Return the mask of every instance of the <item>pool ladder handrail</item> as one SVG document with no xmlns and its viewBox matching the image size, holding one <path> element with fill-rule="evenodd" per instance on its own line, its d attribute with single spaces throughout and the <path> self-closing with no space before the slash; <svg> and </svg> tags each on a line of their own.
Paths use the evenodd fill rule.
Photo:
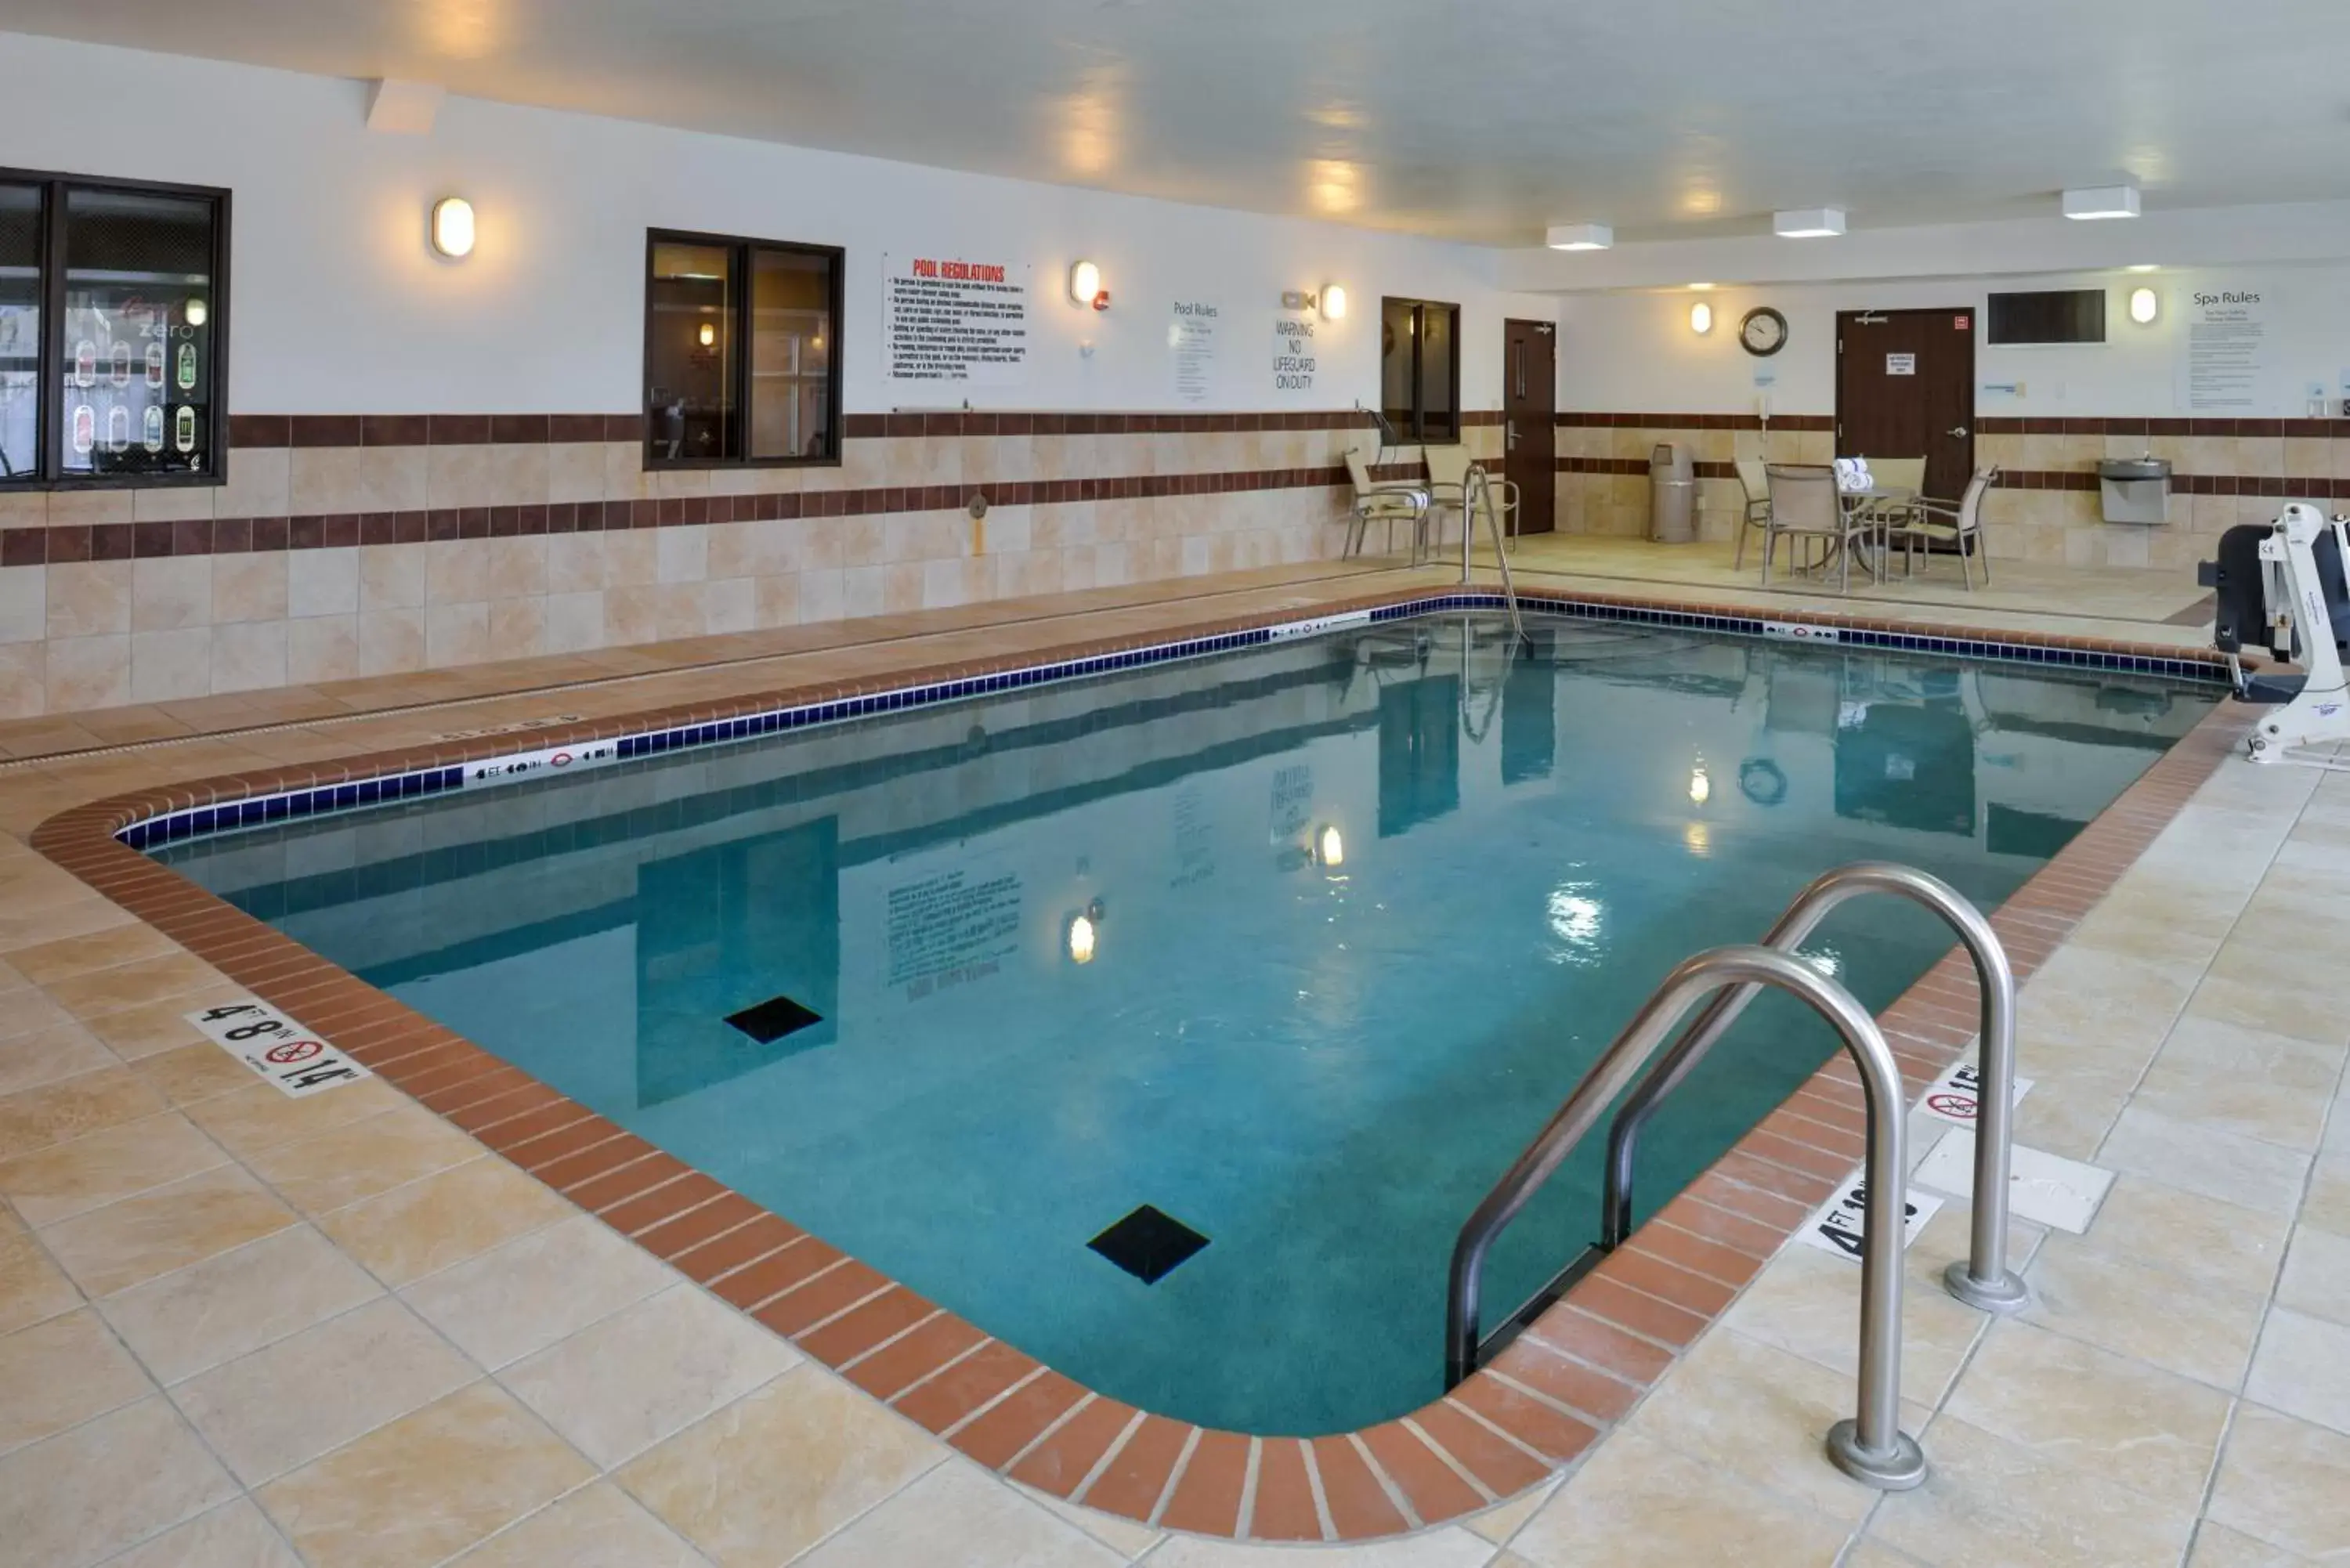
<svg viewBox="0 0 2350 1568">
<path fill-rule="evenodd" d="M 1844 987 L 1807 961 L 1776 947 L 1742 945 L 1717 948 L 1685 960 L 1669 973 L 1473 1212 L 1456 1241 L 1449 1278 L 1445 1386 L 1454 1387 L 1474 1371 L 1486 1346 L 1478 1331 L 1482 1266 L 1491 1245 L 1592 1127 L 1689 1010 L 1701 999 L 1735 985 L 1743 994 L 1766 985 L 1794 993 L 1835 1029 L 1857 1069 L 1869 1106 L 1864 1211 L 1858 1393 L 1856 1417 L 1835 1423 L 1825 1440 L 1832 1461 L 1849 1475 L 1884 1490 L 1906 1490 L 1923 1482 L 1927 1466 L 1917 1442 L 1898 1428 L 1903 1238 L 1907 1196 L 1906 1122 L 1899 1067 L 1871 1015 Z"/>
<path fill-rule="evenodd" d="M 2005 1315 L 2021 1310 L 2030 1303 L 2027 1285 L 2006 1265 L 2012 1124 L 2016 982 L 2002 941 L 1979 909 L 1948 884 L 1915 867 L 1887 861 L 1862 861 L 1825 872 L 1799 893 L 1762 939 L 1763 945 L 1793 953 L 1837 906 L 1873 892 L 1905 898 L 1938 914 L 1954 929 L 1974 963 L 1980 997 L 1979 1080 L 1970 1254 L 1947 1269 L 1943 1282 L 1950 1294 L 1980 1310 Z M 1638 1134 L 1663 1100 L 1680 1085 L 1757 994 L 1757 986 L 1715 994 L 1708 1006 L 1632 1090 L 1611 1124 L 1606 1168 L 1601 1248 L 1610 1251 L 1626 1241 L 1632 1231 L 1632 1184 Z"/>
<path fill-rule="evenodd" d="M 1471 463 L 1462 496 L 1463 520 L 1463 547 L 1461 564 L 1461 584 L 1464 588 L 1473 586 L 1472 561 L 1477 516 L 1483 514 L 1492 538 L 1505 605 L 1513 631 L 1522 643 L 1525 633 L 1503 534 L 1500 505 L 1492 494 L 1493 482 L 1482 463 Z"/>
</svg>

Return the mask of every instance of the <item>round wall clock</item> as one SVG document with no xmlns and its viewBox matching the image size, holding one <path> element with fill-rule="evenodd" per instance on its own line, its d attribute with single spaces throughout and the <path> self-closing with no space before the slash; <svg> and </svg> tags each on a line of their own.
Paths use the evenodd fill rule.
<svg viewBox="0 0 2350 1568">
<path fill-rule="evenodd" d="M 1776 354 L 1785 344 L 1788 334 L 1787 319 L 1774 308 L 1763 306 L 1750 310 L 1742 320 L 1739 337 L 1741 344 L 1752 356 L 1765 357 Z"/>
</svg>

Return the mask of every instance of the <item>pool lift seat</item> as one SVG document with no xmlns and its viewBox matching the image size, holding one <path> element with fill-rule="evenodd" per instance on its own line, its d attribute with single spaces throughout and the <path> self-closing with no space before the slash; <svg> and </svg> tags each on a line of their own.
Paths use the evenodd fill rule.
<svg viewBox="0 0 2350 1568">
<path fill-rule="evenodd" d="M 2350 693 L 2344 663 L 2350 655 L 2350 518 L 2327 519 L 2318 506 L 2291 502 L 2271 525 L 2240 524 L 2222 534 L 2216 560 L 2199 565 L 2198 582 L 2215 590 L 2214 647 L 2227 656 L 2236 699 L 2276 709 L 2256 725 L 2246 744 L 2251 760 L 2264 763 L 2288 762 L 2335 771 L 2350 770 L 2329 748 L 2350 739 Z M 2261 647 L 2273 661 L 2300 663 L 2301 673 L 2245 670 L 2239 656 L 2249 644 Z"/>
</svg>

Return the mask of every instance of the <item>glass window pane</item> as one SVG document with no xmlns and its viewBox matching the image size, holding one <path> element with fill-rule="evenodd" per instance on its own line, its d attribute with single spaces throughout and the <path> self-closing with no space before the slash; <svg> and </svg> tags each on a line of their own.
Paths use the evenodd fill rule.
<svg viewBox="0 0 2350 1568">
<path fill-rule="evenodd" d="M 40 328 L 41 192 L 36 185 L 0 184 L 0 482 L 32 477 L 37 472 Z"/>
<path fill-rule="evenodd" d="M 742 455 L 735 401 L 737 337 L 733 311 L 735 252 L 733 246 L 660 242 L 653 248 L 647 354 L 648 457 L 654 462 L 720 460 Z"/>
<path fill-rule="evenodd" d="M 1416 348 L 1417 310 L 1412 301 L 1388 298 L 1382 301 L 1382 409 L 1388 420 L 1406 441 L 1417 440 L 1414 397 L 1414 357 Z"/>
<path fill-rule="evenodd" d="M 67 192 L 62 472 L 69 476 L 205 472 L 209 469 L 216 396 L 213 202 L 203 198 L 77 188 Z"/>
<path fill-rule="evenodd" d="M 1419 402 L 1423 440 L 1443 442 L 1456 441 L 1460 435 L 1454 372 L 1457 307 L 1430 303 L 1420 308 L 1421 351 L 1419 358 Z"/>
<path fill-rule="evenodd" d="M 834 337 L 832 308 L 834 259 L 828 255 L 759 248 L 753 250 L 751 267 L 751 458 L 829 458 L 835 454 L 830 369 Z"/>
</svg>

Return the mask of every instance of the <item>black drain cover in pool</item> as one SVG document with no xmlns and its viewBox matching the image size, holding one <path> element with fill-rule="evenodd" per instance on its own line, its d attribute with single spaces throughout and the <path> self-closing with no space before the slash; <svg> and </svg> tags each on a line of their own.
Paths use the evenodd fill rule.
<svg viewBox="0 0 2350 1568">
<path fill-rule="evenodd" d="M 1209 1244 L 1209 1239 L 1148 1203 L 1109 1226 L 1088 1242 L 1089 1248 L 1147 1284 L 1154 1283 Z"/>
<path fill-rule="evenodd" d="M 725 1022 L 764 1044 L 768 1044 L 821 1021 L 821 1016 L 786 996 L 777 996 L 728 1016 Z"/>
</svg>

